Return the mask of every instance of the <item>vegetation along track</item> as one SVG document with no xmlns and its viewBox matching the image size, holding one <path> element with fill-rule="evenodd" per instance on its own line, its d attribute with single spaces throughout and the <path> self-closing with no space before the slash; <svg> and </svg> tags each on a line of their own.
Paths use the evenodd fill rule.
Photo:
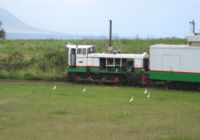
<svg viewBox="0 0 200 140">
<path fill-rule="evenodd" d="M 172 89 L 168 89 L 165 85 L 161 84 L 151 84 L 148 86 L 133 85 L 129 85 L 115 84 L 110 84 L 100 83 L 84 82 L 76 82 L 60 81 L 53 81 L 37 80 L 22 80 L 6 79 L 0 79 L 0 83 L 39 83 L 37 84 L 42 83 L 48 83 L 46 84 L 50 83 L 54 84 L 59 83 L 64 84 L 68 84 L 68 83 L 76 85 L 99 85 L 103 86 L 105 85 L 113 87 L 133 87 L 146 88 L 161 89 L 166 90 L 164 89 L 170 90 L 174 90 Z M 196 91 L 197 93 L 200 92 L 200 89 L 199 88 L 195 90 L 185 89 L 181 89 L 181 91 Z"/>
</svg>

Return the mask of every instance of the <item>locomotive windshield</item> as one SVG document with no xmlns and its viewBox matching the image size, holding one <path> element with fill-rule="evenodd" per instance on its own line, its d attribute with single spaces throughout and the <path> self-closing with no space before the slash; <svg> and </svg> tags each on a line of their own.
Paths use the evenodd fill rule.
<svg viewBox="0 0 200 140">
<path fill-rule="evenodd" d="M 88 53 L 95 53 L 95 48 L 93 47 L 89 48 L 88 49 Z"/>
</svg>

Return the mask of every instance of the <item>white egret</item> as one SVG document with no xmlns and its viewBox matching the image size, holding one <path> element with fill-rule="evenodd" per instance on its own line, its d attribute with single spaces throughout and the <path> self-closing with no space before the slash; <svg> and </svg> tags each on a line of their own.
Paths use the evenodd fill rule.
<svg viewBox="0 0 200 140">
<path fill-rule="evenodd" d="M 55 90 L 56 88 L 55 84 L 52 89 Z"/>
<path fill-rule="evenodd" d="M 148 99 L 150 99 L 151 95 L 150 96 L 150 92 L 147 96 Z"/>
<path fill-rule="evenodd" d="M 84 87 L 82 91 L 82 92 L 86 92 L 87 88 L 88 87 Z"/>
<path fill-rule="evenodd" d="M 132 96 L 129 100 L 129 102 L 133 102 L 134 98 L 134 96 Z"/>
<path fill-rule="evenodd" d="M 147 94 L 148 92 L 148 91 L 145 87 L 144 94 Z"/>
</svg>

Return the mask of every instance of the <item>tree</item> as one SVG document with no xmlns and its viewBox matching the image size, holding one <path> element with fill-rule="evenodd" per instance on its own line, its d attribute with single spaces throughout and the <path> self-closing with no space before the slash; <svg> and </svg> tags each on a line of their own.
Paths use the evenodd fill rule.
<svg viewBox="0 0 200 140">
<path fill-rule="evenodd" d="M 5 39 L 6 34 L 5 30 L 1 27 L 2 26 L 2 22 L 0 21 L 0 39 Z"/>
</svg>

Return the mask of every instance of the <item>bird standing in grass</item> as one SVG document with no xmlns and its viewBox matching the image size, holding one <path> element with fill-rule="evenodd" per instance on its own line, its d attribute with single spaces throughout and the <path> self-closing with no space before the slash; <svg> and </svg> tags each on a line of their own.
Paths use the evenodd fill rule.
<svg viewBox="0 0 200 140">
<path fill-rule="evenodd" d="M 87 88 L 88 87 L 84 87 L 82 91 L 82 92 L 86 92 Z"/>
<path fill-rule="evenodd" d="M 146 88 L 145 87 L 144 94 L 147 94 L 148 92 Z"/>
<path fill-rule="evenodd" d="M 55 84 L 52 89 L 55 90 L 56 88 Z"/>
<path fill-rule="evenodd" d="M 129 100 L 129 102 L 133 102 L 134 98 L 134 96 L 132 96 Z"/>
<path fill-rule="evenodd" d="M 151 96 L 150 92 L 147 96 L 147 97 L 149 100 Z"/>
</svg>

